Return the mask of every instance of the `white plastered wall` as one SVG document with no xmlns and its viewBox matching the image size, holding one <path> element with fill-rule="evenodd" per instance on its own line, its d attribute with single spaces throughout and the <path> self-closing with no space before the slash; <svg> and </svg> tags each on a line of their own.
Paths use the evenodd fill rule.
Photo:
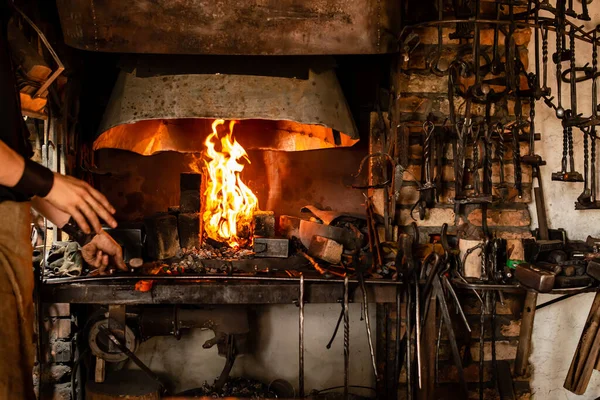
<svg viewBox="0 0 600 400">
<path fill-rule="evenodd" d="M 586 294 L 576 296 L 537 311 L 535 318 L 533 336 L 533 352 L 530 359 L 533 369 L 531 385 L 534 400 L 552 400 L 573 399 L 592 400 L 600 397 L 600 372 L 594 371 L 585 396 L 577 396 L 563 388 L 563 384 L 590 308 L 594 294 Z M 562 127 L 553 110 L 547 107 L 541 100 L 536 105 L 536 132 L 542 133 L 542 140 L 536 143 L 536 151 L 548 164 L 542 167 L 542 175 L 548 219 L 550 228 L 565 228 L 570 239 L 585 239 L 589 234 L 600 238 L 600 210 L 574 211 L 574 202 L 583 189 L 583 183 L 564 183 L 551 181 L 551 172 L 560 171 L 562 152 Z M 578 83 L 578 112 L 588 116 L 591 112 L 591 82 Z M 548 83 L 556 100 L 557 90 L 555 68 L 550 56 L 555 52 L 555 35 L 550 31 L 549 43 Z M 574 129 L 575 167 L 577 171 L 583 173 L 583 145 L 582 134 L 578 129 Z M 576 66 L 582 66 L 587 62 L 591 63 L 591 44 L 577 42 L 576 47 Z M 589 30 L 600 23 L 600 0 L 595 0 L 588 6 L 592 19 L 588 22 L 577 22 Z M 570 93 L 568 84 L 562 83 L 562 102 L 565 109 L 570 108 Z M 529 46 L 530 70 L 534 71 L 534 44 L 533 36 Z M 533 219 L 532 227 L 538 226 L 534 202 L 530 206 Z M 554 297 L 549 295 L 539 295 L 538 305 Z M 578 11 L 581 7 L 581 3 L 575 1 L 574 6 Z M 562 69 L 569 68 L 569 63 L 565 62 Z M 600 143 L 597 143 L 598 154 L 600 155 Z M 600 166 L 599 159 L 596 166 Z"/>
</svg>

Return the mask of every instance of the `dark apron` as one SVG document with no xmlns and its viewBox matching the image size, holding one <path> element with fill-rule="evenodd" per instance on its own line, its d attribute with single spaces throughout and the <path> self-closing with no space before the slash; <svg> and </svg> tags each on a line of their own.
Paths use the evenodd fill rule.
<svg viewBox="0 0 600 400">
<path fill-rule="evenodd" d="M 30 202 L 21 202 L 5 201 L 0 203 L 0 399 L 22 399 L 26 400 L 35 399 L 33 391 L 32 372 L 34 356 L 33 329 L 33 290 L 34 282 L 32 266 L 32 247 L 30 241 Z"/>
</svg>

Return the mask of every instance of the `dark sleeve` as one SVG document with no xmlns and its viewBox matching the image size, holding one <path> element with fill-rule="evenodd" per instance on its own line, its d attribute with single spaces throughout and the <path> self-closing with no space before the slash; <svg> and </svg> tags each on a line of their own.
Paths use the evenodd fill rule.
<svg viewBox="0 0 600 400">
<path fill-rule="evenodd" d="M 27 139 L 29 134 L 21 113 L 19 93 L 17 86 L 15 73 L 9 49 L 7 38 L 7 25 L 10 13 L 6 0 L 0 0 L 0 139 L 19 154 L 26 158 L 30 158 L 32 154 L 31 147 Z M 0 200 L 24 201 L 28 200 L 27 196 L 0 185 Z"/>
<path fill-rule="evenodd" d="M 18 153 L 27 158 L 32 157 L 32 150 L 28 140 L 29 134 L 21 113 L 21 109 L 19 93 L 17 86 L 15 71 L 12 61 L 7 38 L 7 24 L 10 13 L 5 0 L 0 0 L 0 139 Z"/>
</svg>

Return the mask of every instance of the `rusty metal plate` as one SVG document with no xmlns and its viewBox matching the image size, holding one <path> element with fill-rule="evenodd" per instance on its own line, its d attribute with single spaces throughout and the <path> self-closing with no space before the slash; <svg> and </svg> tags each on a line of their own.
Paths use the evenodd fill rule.
<svg viewBox="0 0 600 400">
<path fill-rule="evenodd" d="M 378 54 L 396 51 L 396 35 L 399 31 L 399 6 L 402 2 L 395 0 L 242 0 L 230 1 L 192 0 L 187 1 L 161 0 L 150 1 L 144 0 L 123 1 L 119 0 L 56 0 L 65 40 L 68 45 L 85 50 L 109 52 L 169 54 L 295 55 L 308 54 Z"/>
</svg>

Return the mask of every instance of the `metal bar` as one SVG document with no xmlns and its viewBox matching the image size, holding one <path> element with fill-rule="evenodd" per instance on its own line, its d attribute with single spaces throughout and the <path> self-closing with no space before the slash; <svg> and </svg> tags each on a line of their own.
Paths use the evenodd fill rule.
<svg viewBox="0 0 600 400">
<path fill-rule="evenodd" d="M 582 293 L 574 293 L 570 294 L 564 295 L 546 302 L 540 305 L 535 306 L 537 311 L 538 310 L 551 305 L 562 301 L 574 296 L 581 294 Z"/>
<path fill-rule="evenodd" d="M 349 400 L 349 359 L 350 355 L 349 350 L 349 280 L 347 276 L 344 279 L 344 400 Z"/>
<path fill-rule="evenodd" d="M 122 305 L 109 305 L 109 310 L 108 329 L 112 332 L 119 341 L 123 343 L 125 342 L 126 318 L 126 306 Z M 118 349 L 112 341 L 109 341 L 109 352 L 114 352 Z"/>
<path fill-rule="evenodd" d="M 376 362 L 374 346 L 373 345 L 371 328 L 369 314 L 367 289 L 366 291 L 362 271 L 359 276 L 360 283 L 363 296 L 363 302 L 365 323 L 367 334 L 368 342 L 370 353 L 372 365 L 374 375 L 376 380 L 378 379 L 377 365 Z"/>
<path fill-rule="evenodd" d="M 451 319 L 448 307 L 444 297 L 443 290 L 439 277 L 437 275 L 433 282 L 434 289 L 440 308 L 443 323 L 446 327 L 449 341 L 451 346 L 453 359 L 458 372 L 461 388 L 464 396 L 467 396 L 468 390 L 463 368 L 461 357 Z"/>
<path fill-rule="evenodd" d="M 300 279 L 298 303 L 299 307 L 299 394 L 302 399 L 305 395 L 304 380 L 304 289 L 305 291 L 304 282 L 304 277 L 305 276 L 301 275 Z"/>
<path fill-rule="evenodd" d="M 264 276 L 230 275 L 216 275 L 190 274 L 188 275 L 128 275 L 102 276 L 67 278 L 52 278 L 44 280 L 43 283 L 49 285 L 76 283 L 112 281 L 137 281 L 141 280 L 162 281 L 188 281 L 207 280 L 250 281 L 281 282 L 288 282 L 299 283 L 300 278 L 294 277 L 272 277 Z M 329 279 L 325 278 L 304 278 L 305 283 L 342 283 L 343 279 L 333 278 Z M 379 279 L 365 279 L 365 284 L 389 285 L 402 285 L 402 281 L 395 281 Z M 358 279 L 349 279 L 349 283 L 360 283 Z"/>
<path fill-rule="evenodd" d="M 491 290 L 513 292 L 518 292 L 530 290 L 530 289 L 519 284 L 499 284 L 477 283 L 469 283 L 463 282 L 457 279 L 453 279 L 451 283 L 460 289 L 479 290 Z M 589 285 L 584 287 L 554 289 L 548 294 L 561 294 L 580 293 L 596 291 L 596 286 Z"/>
</svg>

